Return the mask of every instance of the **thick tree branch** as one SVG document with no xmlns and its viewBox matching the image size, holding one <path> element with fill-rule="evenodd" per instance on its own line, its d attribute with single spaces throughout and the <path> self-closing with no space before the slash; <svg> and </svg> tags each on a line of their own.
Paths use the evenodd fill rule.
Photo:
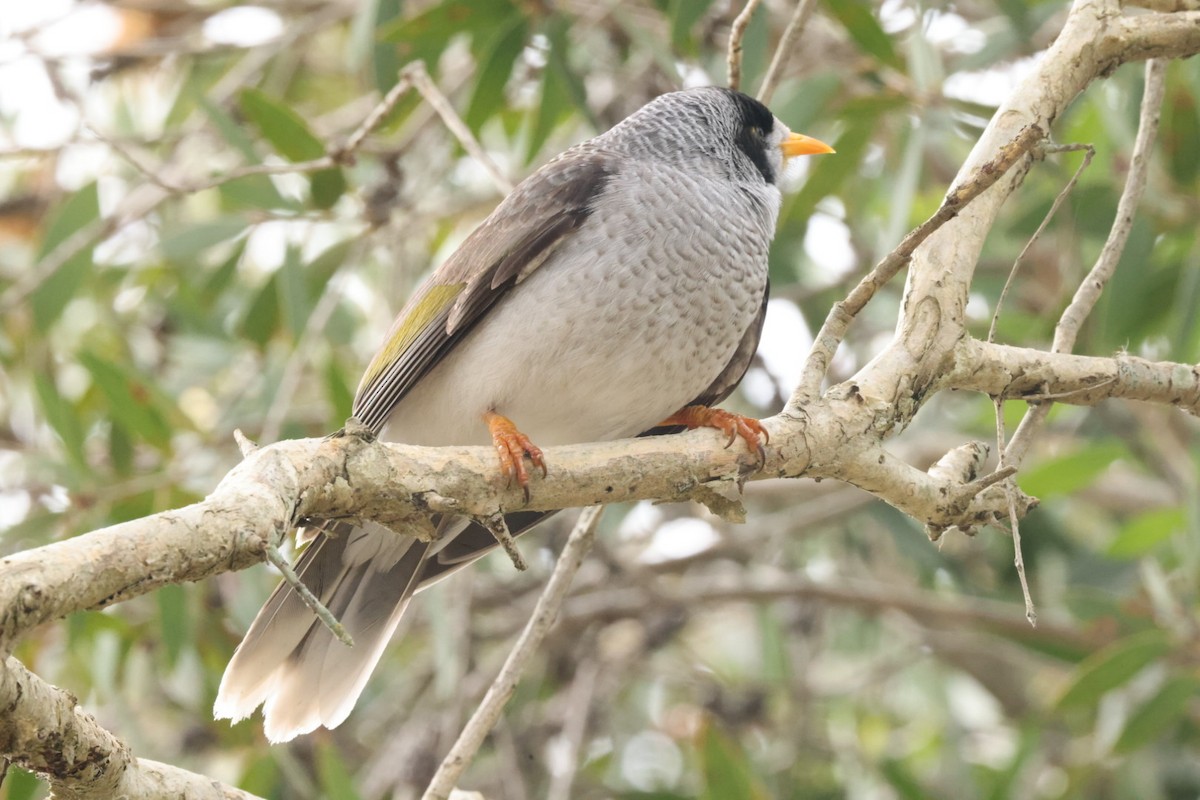
<svg viewBox="0 0 1200 800">
<path fill-rule="evenodd" d="M 158 800 L 169 796 L 200 800 L 253 800 L 255 796 L 205 777 L 167 764 L 133 757 L 126 745 L 80 708 L 75 696 L 41 680 L 10 656 L 0 671 L 0 751 L 21 767 L 49 777 L 54 796 L 62 800 L 81 800 L 110 797 L 126 800 Z"/>
<path fill-rule="evenodd" d="M 965 311 L 969 287 L 987 234 L 991 229 L 1005 200 L 1017 189 L 1032 161 L 1026 160 L 933 234 L 913 253 L 896 339 L 854 378 L 865 396 L 896 404 L 897 422 L 905 425 L 953 355 L 965 331 Z M 1034 126 L 1050 131 L 1055 120 L 1093 79 L 1108 74 L 1121 63 L 1155 57 L 1185 57 L 1200 51 L 1200 11 L 1123 17 L 1114 3 L 1097 0 L 1078 0 L 1072 7 L 1063 30 L 1032 73 L 999 108 L 960 171 L 955 183 L 967 180 L 1023 129 Z"/>
<path fill-rule="evenodd" d="M 939 380 L 938 387 L 973 390 L 1004 399 L 1024 399 L 1032 402 L 1051 401 L 1090 406 L 1110 398 L 1139 400 L 1175 406 L 1200 417 L 1200 366 L 1166 362 L 1153 362 L 1125 354 L 1109 358 L 1045 352 L 1040 350 L 989 343 L 974 339 L 964 339 L 956 352 L 954 369 Z"/>
</svg>

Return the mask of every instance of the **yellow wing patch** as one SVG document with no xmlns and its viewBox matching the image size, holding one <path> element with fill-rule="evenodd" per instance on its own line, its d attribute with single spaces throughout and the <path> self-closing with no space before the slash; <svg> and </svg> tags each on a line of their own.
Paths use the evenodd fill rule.
<svg viewBox="0 0 1200 800">
<path fill-rule="evenodd" d="M 395 320 L 385 341 L 370 362 L 360 384 L 359 392 L 372 384 L 387 371 L 388 367 L 399 360 L 422 332 L 444 311 L 453 303 L 466 284 L 457 283 L 453 284 L 436 284 L 431 286 Z"/>
</svg>

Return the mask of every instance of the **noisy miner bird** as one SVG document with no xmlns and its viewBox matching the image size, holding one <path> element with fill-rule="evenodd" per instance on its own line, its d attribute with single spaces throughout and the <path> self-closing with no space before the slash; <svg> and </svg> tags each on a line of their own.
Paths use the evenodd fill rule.
<svg viewBox="0 0 1200 800">
<path fill-rule="evenodd" d="M 716 427 L 758 449 L 766 432 L 757 421 L 711 408 L 729 395 L 748 368 L 760 337 L 768 292 L 768 253 L 782 199 L 777 182 L 790 156 L 834 152 L 821 141 L 790 132 L 763 104 L 737 91 L 708 87 L 661 95 L 607 132 L 568 150 L 524 180 L 419 288 L 400 313 L 360 382 L 353 414 L 385 440 L 432 446 L 495 444 L 503 471 L 529 490 L 528 458 L 536 468 L 546 469 L 539 447 L 632 437 L 663 425 Z M 276 589 L 254 621 L 224 673 L 214 710 L 217 718 L 243 719 L 264 703 L 265 733 L 279 743 L 323 725 L 332 729 L 348 716 L 413 595 L 496 547 L 494 536 L 481 526 L 447 518 L 435 521 L 443 536 L 433 543 L 372 523 L 326 522 L 296 563 L 300 578 L 343 624 L 356 642 L 352 648 L 337 641 L 286 583 Z M 544 511 L 505 514 L 514 534 L 546 517 Z"/>
</svg>

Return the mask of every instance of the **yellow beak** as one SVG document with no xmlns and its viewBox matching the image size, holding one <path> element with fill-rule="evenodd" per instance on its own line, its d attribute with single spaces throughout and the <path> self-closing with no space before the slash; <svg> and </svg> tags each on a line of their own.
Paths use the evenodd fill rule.
<svg viewBox="0 0 1200 800">
<path fill-rule="evenodd" d="M 817 139 L 797 133 L 791 133 L 779 146 L 785 157 L 791 157 L 803 155 L 828 154 L 836 152 L 833 147 Z"/>
</svg>

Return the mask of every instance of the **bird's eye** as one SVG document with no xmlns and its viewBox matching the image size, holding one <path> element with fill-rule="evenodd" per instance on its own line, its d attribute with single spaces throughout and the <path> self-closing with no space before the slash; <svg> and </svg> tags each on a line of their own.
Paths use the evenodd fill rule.
<svg viewBox="0 0 1200 800">
<path fill-rule="evenodd" d="M 761 126 L 755 125 L 751 127 L 751 133 L 757 138 L 765 138 L 765 131 Z"/>
</svg>

